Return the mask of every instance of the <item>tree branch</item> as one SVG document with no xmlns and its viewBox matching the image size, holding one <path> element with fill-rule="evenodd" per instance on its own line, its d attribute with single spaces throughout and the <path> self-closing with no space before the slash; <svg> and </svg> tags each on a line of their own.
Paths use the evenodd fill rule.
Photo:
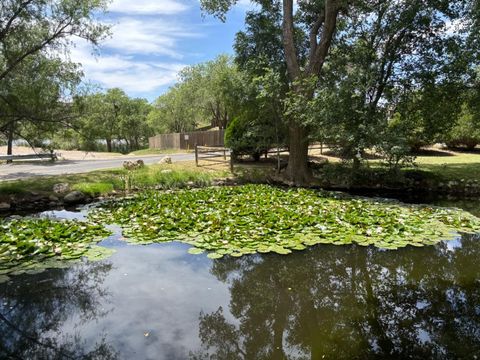
<svg viewBox="0 0 480 360">
<path fill-rule="evenodd" d="M 13 14 L 6 24 L 4 28 L 0 33 L 0 42 L 1 40 L 2 42 L 6 35 L 9 31 L 14 21 L 22 12 L 29 4 L 33 2 L 33 0 L 27 0 L 19 5 L 19 7 L 16 12 L 13 13 Z"/>
<path fill-rule="evenodd" d="M 340 10 L 340 8 L 337 3 L 333 0 L 326 0 L 324 12 L 325 12 L 325 19 L 323 23 L 322 30 L 322 36 L 318 46 L 315 47 L 315 49 L 310 49 L 310 57 L 313 61 L 310 62 L 309 67 L 309 75 L 318 75 L 320 72 L 325 61 L 327 55 L 335 32 L 338 14 Z"/>
<path fill-rule="evenodd" d="M 27 57 L 34 54 L 39 51 L 59 37 L 66 34 L 65 30 L 71 25 L 72 19 L 70 19 L 67 23 L 58 27 L 56 31 L 49 37 L 39 44 L 26 51 L 25 53 L 13 61 L 0 75 L 0 80 L 2 80 L 17 66 Z"/>
<path fill-rule="evenodd" d="M 283 0 L 283 43 L 284 47 L 288 73 L 291 81 L 297 79 L 300 75 L 300 68 L 298 63 L 297 54 L 294 38 L 293 11 L 293 0 Z"/>
<path fill-rule="evenodd" d="M 320 28 L 324 22 L 325 20 L 325 13 L 326 12 L 322 11 L 315 22 L 312 26 L 309 37 L 310 43 L 310 58 L 309 60 L 311 64 L 314 60 L 314 55 L 316 51 L 317 45 L 318 47 L 317 39 L 319 32 Z"/>
</svg>

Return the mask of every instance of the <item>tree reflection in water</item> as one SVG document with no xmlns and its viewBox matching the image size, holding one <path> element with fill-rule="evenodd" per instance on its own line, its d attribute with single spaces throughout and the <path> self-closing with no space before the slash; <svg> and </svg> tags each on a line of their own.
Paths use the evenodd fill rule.
<svg viewBox="0 0 480 360">
<path fill-rule="evenodd" d="M 422 359 L 480 358 L 480 270 L 477 263 L 480 258 L 480 237 L 466 234 L 461 239 L 425 248 L 408 248 L 396 251 L 389 251 L 351 246 L 319 246 L 287 256 L 246 256 L 238 259 L 229 257 L 215 262 L 211 272 L 220 280 L 229 284 L 231 296 L 230 311 L 235 320 L 221 308 L 211 314 L 200 313 L 200 334 L 203 350 L 190 355 L 192 359 L 315 359 L 415 358 Z"/>
<path fill-rule="evenodd" d="M 100 304 L 109 296 L 101 286 L 112 265 L 106 261 L 82 264 L 68 269 L 52 269 L 39 274 L 26 276 L 24 281 L 15 281 L 13 286 L 9 283 L 0 284 L 0 292 L 2 300 L 0 304 L 0 334 L 9 334 L 0 338 L 0 358 L 25 359 L 116 359 L 118 354 L 101 338 L 92 346 L 82 339 L 78 333 L 68 334 L 63 331 L 65 324 L 73 313 L 77 316 L 78 323 L 72 324 L 73 330 L 78 326 L 105 316 L 109 310 L 101 308 Z"/>
</svg>

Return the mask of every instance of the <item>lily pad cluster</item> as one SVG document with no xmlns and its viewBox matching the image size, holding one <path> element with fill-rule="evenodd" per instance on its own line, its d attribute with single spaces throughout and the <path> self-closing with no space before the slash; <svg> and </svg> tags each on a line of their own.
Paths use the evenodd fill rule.
<svg viewBox="0 0 480 360">
<path fill-rule="evenodd" d="M 101 225 L 69 220 L 37 219 L 24 219 L 0 222 L 0 276 L 12 273 L 16 274 L 28 271 L 36 271 L 47 268 L 64 266 L 66 260 L 75 260 L 85 256 L 93 260 L 100 259 L 111 254 L 112 250 L 94 245 L 109 235 L 110 231 Z"/>
<path fill-rule="evenodd" d="M 409 205 L 396 202 L 378 201 L 340 196 L 334 193 L 303 189 L 287 189 L 263 185 L 247 185 L 231 187 L 213 187 L 191 190 L 182 190 L 166 192 L 146 192 L 129 199 L 108 203 L 90 213 L 91 220 L 107 223 L 117 223 L 122 227 L 124 236 L 130 243 L 145 244 L 177 240 L 193 245 L 189 252 L 197 255 L 207 249 L 209 258 L 219 258 L 225 255 L 240 256 L 246 254 L 275 252 L 285 254 L 317 244 L 330 244 L 341 245 L 354 243 L 363 246 L 371 245 L 386 249 L 397 249 L 408 245 L 420 247 L 456 237 L 459 232 L 480 232 L 480 219 L 462 210 Z"/>
</svg>

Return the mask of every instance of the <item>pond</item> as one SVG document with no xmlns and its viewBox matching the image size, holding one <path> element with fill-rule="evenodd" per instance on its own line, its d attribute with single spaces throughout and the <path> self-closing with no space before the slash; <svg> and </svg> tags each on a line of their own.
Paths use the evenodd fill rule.
<svg viewBox="0 0 480 360">
<path fill-rule="evenodd" d="M 65 268 L 47 270 L 37 274 L 13 276 L 8 282 L 0 283 L 0 358 L 50 359 L 265 359 L 468 358 L 480 358 L 480 235 L 464 235 L 455 240 L 421 248 L 408 247 L 393 251 L 354 245 L 318 245 L 284 256 L 273 253 L 209 259 L 206 254 L 192 255 L 186 253 L 190 245 L 179 243 L 129 245 L 121 241 L 118 232 L 101 243 L 117 252 L 105 260 L 94 262 L 84 261 Z M 479 216 L 480 206 L 476 201 L 450 202 L 442 201 L 439 205 L 461 207 Z M 84 215 L 70 212 L 52 212 L 44 215 L 70 218 Z"/>
</svg>

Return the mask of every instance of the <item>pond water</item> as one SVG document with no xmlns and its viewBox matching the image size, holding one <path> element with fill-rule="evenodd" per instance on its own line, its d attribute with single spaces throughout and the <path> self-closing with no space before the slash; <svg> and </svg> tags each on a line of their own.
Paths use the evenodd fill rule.
<svg viewBox="0 0 480 360">
<path fill-rule="evenodd" d="M 117 252 L 108 259 L 98 262 L 83 262 L 64 269 L 52 269 L 36 274 L 16 276 L 0 285 L 0 358 L 27 359 L 321 359 L 408 358 L 426 359 L 480 358 L 480 236 L 465 235 L 455 240 L 424 248 L 409 247 L 395 251 L 384 251 L 372 247 L 320 245 L 286 256 L 270 254 L 211 260 L 204 255 L 187 254 L 188 245 L 176 243 L 135 246 L 120 241 L 118 233 L 103 242 L 104 246 L 116 248 Z M 476 201 L 444 202 L 440 205 L 462 207 L 479 216 L 480 206 Z M 65 217 L 83 216 L 70 212 L 53 212 L 42 215 Z"/>
</svg>

